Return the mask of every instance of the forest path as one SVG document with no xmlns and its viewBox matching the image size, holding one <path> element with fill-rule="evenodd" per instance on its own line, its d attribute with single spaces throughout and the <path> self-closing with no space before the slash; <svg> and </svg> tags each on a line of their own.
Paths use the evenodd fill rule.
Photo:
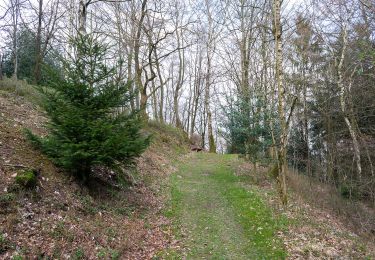
<svg viewBox="0 0 375 260">
<path fill-rule="evenodd" d="M 234 259 L 285 258 L 285 253 L 278 238 L 274 235 L 280 227 L 280 221 L 274 219 L 271 211 L 262 200 L 257 193 L 246 189 L 241 185 L 242 179 L 233 173 L 233 166 L 239 161 L 235 155 L 221 155 L 201 153 L 193 153 L 178 165 L 179 169 L 171 178 L 172 190 L 172 205 L 170 214 L 175 220 L 177 233 L 182 242 L 183 251 L 181 257 L 189 259 Z"/>
</svg>

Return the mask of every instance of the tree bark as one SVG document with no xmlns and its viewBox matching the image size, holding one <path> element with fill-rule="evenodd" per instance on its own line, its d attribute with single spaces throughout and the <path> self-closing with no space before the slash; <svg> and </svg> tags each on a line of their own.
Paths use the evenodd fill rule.
<svg viewBox="0 0 375 260">
<path fill-rule="evenodd" d="M 19 10 L 20 8 L 18 0 L 11 0 L 12 15 L 13 35 L 13 52 L 14 58 L 13 56 L 14 69 L 12 77 L 13 78 L 16 80 L 18 79 L 18 28 Z"/>
<path fill-rule="evenodd" d="M 41 36 L 42 27 L 43 7 L 43 0 L 39 0 L 38 19 L 38 23 L 36 39 L 36 51 L 35 58 L 34 77 L 34 84 L 39 84 L 41 79 L 41 65 L 42 61 L 41 44 L 41 40 L 42 34 Z"/>
<path fill-rule="evenodd" d="M 199 65 L 197 66 L 195 65 L 194 77 L 195 77 L 194 83 L 193 100 L 191 117 L 190 132 L 190 136 L 193 136 L 195 129 L 196 123 L 196 119 L 201 91 L 201 79 L 202 57 L 202 53 L 200 49 L 199 52 L 197 47 L 197 56 L 198 62 L 195 62 Z"/>
<path fill-rule="evenodd" d="M 157 101 L 156 93 L 155 80 L 153 80 L 152 83 L 152 101 L 154 117 L 155 120 L 158 120 L 159 116 L 158 117 Z"/>
<path fill-rule="evenodd" d="M 351 121 L 349 117 L 349 113 L 346 108 L 345 98 L 346 96 L 346 89 L 344 85 L 343 78 L 343 74 L 342 69 L 345 58 L 346 49 L 348 44 L 348 35 L 346 25 L 344 25 L 343 30 L 343 46 L 339 62 L 337 69 L 338 75 L 338 80 L 337 84 L 340 90 L 340 105 L 344 116 L 344 120 L 348 128 L 351 138 L 352 138 L 354 155 L 356 163 L 357 170 L 358 176 L 361 180 L 362 170 L 361 161 L 361 157 L 358 138 L 355 128 L 356 123 L 354 116 L 351 116 Z M 352 83 L 347 83 L 350 85 Z"/>
<path fill-rule="evenodd" d="M 3 57 L 1 53 L 0 56 L 0 80 L 3 80 Z"/>
<path fill-rule="evenodd" d="M 134 43 L 134 50 L 135 72 L 135 81 L 138 91 L 140 94 L 140 101 L 139 108 L 141 111 L 141 115 L 144 120 L 148 120 L 147 110 L 146 112 L 148 98 L 147 93 L 147 88 L 143 86 L 142 79 L 142 68 L 140 62 L 139 56 L 140 50 L 140 45 L 142 29 L 143 22 L 146 15 L 147 9 L 146 11 L 147 0 L 142 0 L 141 14 L 140 18 L 138 22 L 136 35 Z"/>
<path fill-rule="evenodd" d="M 184 50 L 180 50 L 181 44 L 181 39 L 178 29 L 178 25 L 179 25 L 178 21 L 179 17 L 176 17 L 177 22 L 176 23 L 176 27 L 177 45 L 178 51 L 179 65 L 178 78 L 174 93 L 174 110 L 176 127 L 182 129 L 183 129 L 183 125 L 180 118 L 179 111 L 179 106 L 178 102 L 179 98 L 180 90 L 182 87 L 183 82 L 184 78 L 184 70 L 185 72 L 184 65 Z"/>
<path fill-rule="evenodd" d="M 205 105 L 207 116 L 207 129 L 209 145 L 209 152 L 212 153 L 216 153 L 216 147 L 214 138 L 213 134 L 212 121 L 212 115 L 210 107 L 210 95 L 211 67 L 211 59 L 209 54 L 208 53 L 207 60 L 207 73 L 206 77 L 205 96 Z"/>
<path fill-rule="evenodd" d="M 280 128 L 281 128 L 280 142 L 277 155 L 277 161 L 278 169 L 277 180 L 280 198 L 283 205 L 287 205 L 287 191 L 286 182 L 287 160 L 286 148 L 287 142 L 287 125 L 284 108 L 284 99 L 285 91 L 283 83 L 283 76 L 282 61 L 283 57 L 282 40 L 281 17 L 281 0 L 274 0 L 274 27 L 275 49 L 276 62 L 275 65 L 276 81 L 278 96 L 278 112 Z"/>
<path fill-rule="evenodd" d="M 211 76 L 211 68 L 212 64 L 211 64 L 213 41 L 213 20 L 211 15 L 210 8 L 208 0 L 206 0 L 206 4 L 208 20 L 208 31 L 207 54 L 207 66 L 205 92 L 205 106 L 207 117 L 207 130 L 209 145 L 209 152 L 212 153 L 216 153 L 216 147 L 215 140 L 213 134 L 212 119 L 212 115 L 210 105 L 210 98 Z"/>
<path fill-rule="evenodd" d="M 79 1 L 78 20 L 79 26 L 78 30 L 81 35 L 85 35 L 86 33 L 87 14 L 87 8 L 90 3 L 90 0 L 89 0 L 86 2 L 85 0 L 81 0 Z"/>
<path fill-rule="evenodd" d="M 157 50 L 155 50 L 154 53 L 155 60 L 156 66 L 156 70 L 158 75 L 160 86 L 160 93 L 159 112 L 159 121 L 162 123 L 164 123 L 164 117 L 163 113 L 164 109 L 164 86 L 165 82 L 164 82 L 160 67 L 160 63 L 159 65 Z"/>
</svg>

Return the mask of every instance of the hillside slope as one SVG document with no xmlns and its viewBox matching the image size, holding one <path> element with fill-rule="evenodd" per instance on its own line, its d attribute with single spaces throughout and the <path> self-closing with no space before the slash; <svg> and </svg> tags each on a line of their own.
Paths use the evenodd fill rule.
<svg viewBox="0 0 375 260">
<path fill-rule="evenodd" d="M 171 161 L 188 150 L 188 143 L 185 136 L 174 128 L 151 122 L 146 131 L 153 133 L 153 143 L 138 161 L 137 168 L 129 171 L 133 185 L 113 185 L 98 178 L 89 188 L 80 187 L 73 178 L 56 167 L 44 156 L 34 149 L 24 137 L 23 129 L 28 128 L 39 134 L 46 134 L 43 124 L 46 119 L 35 104 L 29 101 L 35 98 L 25 89 L 29 86 L 21 85 L 17 87 L 18 95 L 13 94 L 15 89 L 11 87 L 0 92 L 0 253 L 0 259 L 10 259 L 15 256 L 21 256 L 26 258 L 49 257 L 60 259 L 68 258 L 79 259 L 111 258 L 132 259 L 149 258 L 168 247 L 173 246 L 174 240 L 169 228 L 169 220 L 160 214 L 164 201 L 162 182 L 172 170 Z M 37 173 L 37 186 L 32 189 L 19 188 L 15 184 L 17 177 L 30 170 Z"/>
<path fill-rule="evenodd" d="M 74 178 L 57 168 L 25 139 L 23 129 L 28 128 L 41 135 L 48 133 L 43 125 L 47 120 L 36 104 L 39 97 L 24 84 L 2 86 L 0 81 L 0 259 L 189 259 L 206 258 L 251 259 L 255 258 L 298 259 L 373 259 L 375 255 L 375 243 L 352 230 L 340 215 L 321 207 L 290 189 L 290 205 L 281 210 L 273 182 L 267 174 L 268 169 L 260 166 L 255 172 L 253 165 L 234 155 L 220 155 L 204 153 L 189 153 L 189 142 L 184 133 L 170 126 L 151 122 L 142 130 L 152 135 L 152 144 L 137 161 L 136 168 L 128 169 L 128 183 L 124 180 L 119 183 L 103 177 L 98 168 L 95 180 L 87 187 L 80 186 Z M 15 185 L 20 176 L 29 171 L 36 172 L 36 187 L 25 188 Z M 316 185 L 310 190 L 301 181 L 292 186 L 292 176 L 287 176 L 291 188 L 298 186 L 311 196 L 323 195 L 314 188 L 322 186 Z"/>
</svg>

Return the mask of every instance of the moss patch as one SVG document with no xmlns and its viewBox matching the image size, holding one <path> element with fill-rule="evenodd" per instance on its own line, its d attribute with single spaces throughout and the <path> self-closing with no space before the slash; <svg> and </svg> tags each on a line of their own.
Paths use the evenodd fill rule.
<svg viewBox="0 0 375 260">
<path fill-rule="evenodd" d="M 22 188 L 31 189 L 35 188 L 37 184 L 37 180 L 36 171 L 32 170 L 27 170 L 17 174 L 17 176 L 15 178 L 15 183 Z"/>
</svg>

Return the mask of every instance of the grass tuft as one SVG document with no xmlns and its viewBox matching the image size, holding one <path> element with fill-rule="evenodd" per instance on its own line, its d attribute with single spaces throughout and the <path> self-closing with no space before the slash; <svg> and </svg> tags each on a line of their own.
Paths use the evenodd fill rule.
<svg viewBox="0 0 375 260">
<path fill-rule="evenodd" d="M 29 85 L 26 81 L 22 80 L 17 80 L 10 78 L 6 78 L 6 77 L 2 79 L 4 80 L 0 80 L 0 93 L 3 94 L 13 94 L 17 96 L 23 97 L 29 101 L 35 104 L 40 104 L 41 102 L 41 98 L 40 94 L 37 90 L 34 85 Z"/>
</svg>

